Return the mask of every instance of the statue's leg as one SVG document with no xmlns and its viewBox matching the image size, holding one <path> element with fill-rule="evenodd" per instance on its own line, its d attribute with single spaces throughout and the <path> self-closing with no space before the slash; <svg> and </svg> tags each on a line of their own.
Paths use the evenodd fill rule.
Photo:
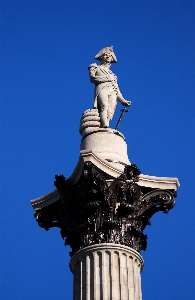
<svg viewBox="0 0 195 300">
<path fill-rule="evenodd" d="M 113 92 L 109 95 L 108 100 L 108 120 L 111 120 L 112 119 L 116 108 L 117 100 L 117 96 L 115 92 Z"/>
<path fill-rule="evenodd" d="M 107 118 L 108 112 L 108 91 L 106 87 L 104 88 L 100 91 L 100 92 L 98 96 L 98 103 L 100 107 L 100 115 L 101 127 L 105 127 L 104 128 L 108 127 L 108 116 Z"/>
</svg>

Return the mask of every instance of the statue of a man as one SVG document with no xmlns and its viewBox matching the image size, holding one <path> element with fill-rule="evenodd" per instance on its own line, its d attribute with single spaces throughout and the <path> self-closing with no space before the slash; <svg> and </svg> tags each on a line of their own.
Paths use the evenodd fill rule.
<svg viewBox="0 0 195 300">
<path fill-rule="evenodd" d="M 90 64 L 88 68 L 90 75 L 90 81 L 95 84 L 95 91 L 94 108 L 98 108 L 99 113 L 100 115 L 101 127 L 106 128 L 109 126 L 109 122 L 112 118 L 114 114 L 116 108 L 117 100 L 121 102 L 122 105 L 126 106 L 130 106 L 131 102 L 124 99 L 119 89 L 117 82 L 117 77 L 110 69 L 111 63 L 116 63 L 117 59 L 113 51 L 113 47 L 111 46 L 102 49 L 95 57 L 96 59 L 100 61 L 100 66 L 95 63 Z"/>
</svg>

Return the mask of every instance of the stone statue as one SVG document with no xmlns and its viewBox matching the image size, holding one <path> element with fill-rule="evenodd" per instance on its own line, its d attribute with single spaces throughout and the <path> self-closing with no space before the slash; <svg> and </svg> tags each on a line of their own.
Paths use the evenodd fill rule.
<svg viewBox="0 0 195 300">
<path fill-rule="evenodd" d="M 88 68 L 90 76 L 90 81 L 95 84 L 94 108 L 98 109 L 100 115 L 101 127 L 106 128 L 109 126 L 109 122 L 112 118 L 114 114 L 116 108 L 117 100 L 124 106 L 130 106 L 131 102 L 124 99 L 119 89 L 117 82 L 117 77 L 110 69 L 111 63 L 116 63 L 117 59 L 113 51 L 113 46 L 106 47 L 101 50 L 94 58 L 100 61 L 100 66 L 95 63 L 90 64 Z"/>
</svg>

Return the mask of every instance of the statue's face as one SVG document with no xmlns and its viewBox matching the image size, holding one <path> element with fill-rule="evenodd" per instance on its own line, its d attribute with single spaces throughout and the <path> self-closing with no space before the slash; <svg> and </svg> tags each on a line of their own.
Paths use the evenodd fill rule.
<svg viewBox="0 0 195 300">
<path fill-rule="evenodd" d="M 112 62 L 113 58 L 111 53 L 107 52 L 103 54 L 101 60 L 103 62 L 109 63 Z"/>
</svg>

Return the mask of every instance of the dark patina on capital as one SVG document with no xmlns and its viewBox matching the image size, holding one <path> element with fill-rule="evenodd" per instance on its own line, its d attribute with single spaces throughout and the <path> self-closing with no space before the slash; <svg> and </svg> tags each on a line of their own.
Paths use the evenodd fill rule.
<svg viewBox="0 0 195 300">
<path fill-rule="evenodd" d="M 124 169 L 124 173 L 114 180 L 106 180 L 103 173 L 94 165 L 90 162 L 85 162 L 81 176 L 77 183 L 73 185 L 62 175 L 56 175 L 54 183 L 60 194 L 60 199 L 54 203 L 35 212 L 36 219 L 39 225 L 47 230 L 53 227 L 60 227 L 62 239 L 66 238 L 65 245 L 69 245 L 72 249 L 71 256 L 81 249 L 93 244 L 110 243 L 125 245 L 137 251 L 146 250 L 147 244 L 147 236 L 143 232 L 146 226 L 150 224 L 150 219 L 156 212 L 161 211 L 166 213 L 174 206 L 176 194 L 174 190 L 168 190 L 154 189 L 149 191 L 141 187 L 137 184 L 139 180 L 140 171 L 135 164 L 128 165 Z"/>
</svg>

